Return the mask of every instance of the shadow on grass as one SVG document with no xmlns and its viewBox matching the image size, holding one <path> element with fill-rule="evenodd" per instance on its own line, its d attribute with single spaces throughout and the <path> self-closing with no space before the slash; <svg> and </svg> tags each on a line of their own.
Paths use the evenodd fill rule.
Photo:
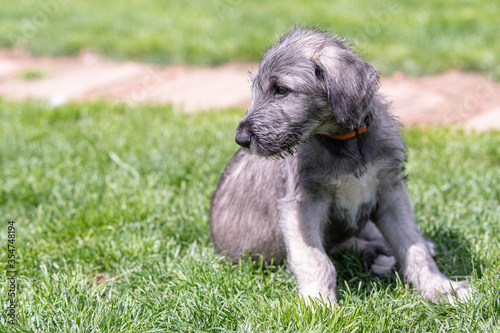
<svg viewBox="0 0 500 333">
<path fill-rule="evenodd" d="M 401 275 L 395 272 L 387 276 L 379 277 L 373 274 L 370 268 L 365 266 L 360 259 L 362 254 L 356 250 L 343 252 L 331 259 L 337 271 L 337 299 L 342 302 L 346 298 L 353 297 L 360 300 L 368 300 L 378 294 L 387 294 L 397 298 L 402 293 L 406 293 L 407 287 L 401 288 L 403 279 Z M 481 277 L 481 268 L 484 263 L 472 252 L 470 243 L 460 232 L 444 227 L 436 227 L 431 234 L 426 234 L 437 246 L 435 260 L 441 272 L 453 280 L 477 279 Z M 242 270 L 253 276 L 260 275 L 264 280 L 268 280 L 272 276 L 280 276 L 291 283 L 288 287 L 296 289 L 293 285 L 293 274 L 286 263 L 280 266 L 270 265 L 263 262 L 262 258 L 256 260 L 257 256 L 246 253 L 236 262 L 225 259 L 231 270 Z"/>
<path fill-rule="evenodd" d="M 353 296 L 362 299 L 369 297 L 372 293 L 384 290 L 391 294 L 396 293 L 402 276 L 395 272 L 387 276 L 379 277 L 373 274 L 369 267 L 367 267 L 360 261 L 361 253 L 354 250 L 344 252 L 332 259 L 337 271 L 337 282 L 339 301 L 353 290 Z M 474 273 L 475 278 L 481 278 L 481 268 L 484 263 L 480 258 L 473 253 L 470 242 L 461 234 L 457 230 L 453 230 L 445 227 L 437 227 L 432 235 L 427 235 L 437 246 L 435 260 L 441 272 L 453 280 L 458 280 L 471 279 Z"/>
</svg>

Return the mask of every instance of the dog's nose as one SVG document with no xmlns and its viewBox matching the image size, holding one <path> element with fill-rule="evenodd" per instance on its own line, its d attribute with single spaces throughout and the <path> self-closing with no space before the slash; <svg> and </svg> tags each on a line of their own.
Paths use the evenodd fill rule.
<svg viewBox="0 0 500 333">
<path fill-rule="evenodd" d="M 247 129 L 243 128 L 237 131 L 235 139 L 236 143 L 241 146 L 247 148 L 249 148 L 251 144 L 251 137 L 252 137 L 251 133 Z"/>
</svg>

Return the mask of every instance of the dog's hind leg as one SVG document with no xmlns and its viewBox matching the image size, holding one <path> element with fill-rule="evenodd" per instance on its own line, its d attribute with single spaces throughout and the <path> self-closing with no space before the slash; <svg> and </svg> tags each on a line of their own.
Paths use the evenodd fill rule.
<svg viewBox="0 0 500 333">
<path fill-rule="evenodd" d="M 380 276 L 385 276 L 391 274 L 394 270 L 396 266 L 396 261 L 386 241 L 382 234 L 373 222 L 369 221 L 357 236 L 351 237 L 345 241 L 339 244 L 336 244 L 329 252 L 330 255 L 337 256 L 344 250 L 353 250 L 361 252 L 361 260 L 364 265 L 372 270 L 375 275 Z"/>
</svg>

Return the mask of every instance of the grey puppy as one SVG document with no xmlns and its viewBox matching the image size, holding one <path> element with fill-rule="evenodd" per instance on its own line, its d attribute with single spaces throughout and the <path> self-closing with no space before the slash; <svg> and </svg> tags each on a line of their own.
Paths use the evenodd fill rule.
<svg viewBox="0 0 500 333">
<path fill-rule="evenodd" d="M 406 280 L 427 298 L 434 299 L 440 296 L 467 298 L 469 293 L 466 281 L 453 282 L 440 272 L 431 255 L 428 245 L 416 226 L 405 183 L 404 167 L 406 147 L 399 133 L 399 125 L 388 112 L 388 105 L 378 93 L 379 74 L 372 66 L 354 54 L 345 40 L 316 29 L 297 27 L 267 51 L 257 71 L 252 78 L 252 101 L 236 132 L 236 141 L 242 148 L 237 151 L 222 174 L 212 200 L 210 215 L 210 233 L 216 250 L 236 260 L 244 252 L 261 255 L 266 262 L 281 263 L 286 259 L 297 280 L 299 293 L 308 301 L 310 297 L 320 297 L 334 304 L 336 300 L 336 270 L 327 253 L 333 248 L 356 247 L 389 258 L 394 255 Z M 395 263 L 380 261 L 384 273 Z M 392 250 L 386 249 L 384 237 Z"/>
</svg>

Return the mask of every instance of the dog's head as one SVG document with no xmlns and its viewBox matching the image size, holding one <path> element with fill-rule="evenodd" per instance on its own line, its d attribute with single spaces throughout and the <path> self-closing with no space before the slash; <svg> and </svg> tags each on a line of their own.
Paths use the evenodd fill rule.
<svg viewBox="0 0 500 333">
<path fill-rule="evenodd" d="M 283 156 L 294 151 L 295 147 L 315 135 L 329 135 L 342 134 L 355 128 L 361 124 L 367 112 L 367 108 L 378 87 L 379 75 L 373 67 L 350 51 L 348 44 L 345 40 L 316 29 L 302 28 L 298 27 L 283 37 L 267 51 L 257 71 L 252 77 L 252 101 L 236 132 L 236 142 L 257 154 L 264 156 Z"/>
</svg>

